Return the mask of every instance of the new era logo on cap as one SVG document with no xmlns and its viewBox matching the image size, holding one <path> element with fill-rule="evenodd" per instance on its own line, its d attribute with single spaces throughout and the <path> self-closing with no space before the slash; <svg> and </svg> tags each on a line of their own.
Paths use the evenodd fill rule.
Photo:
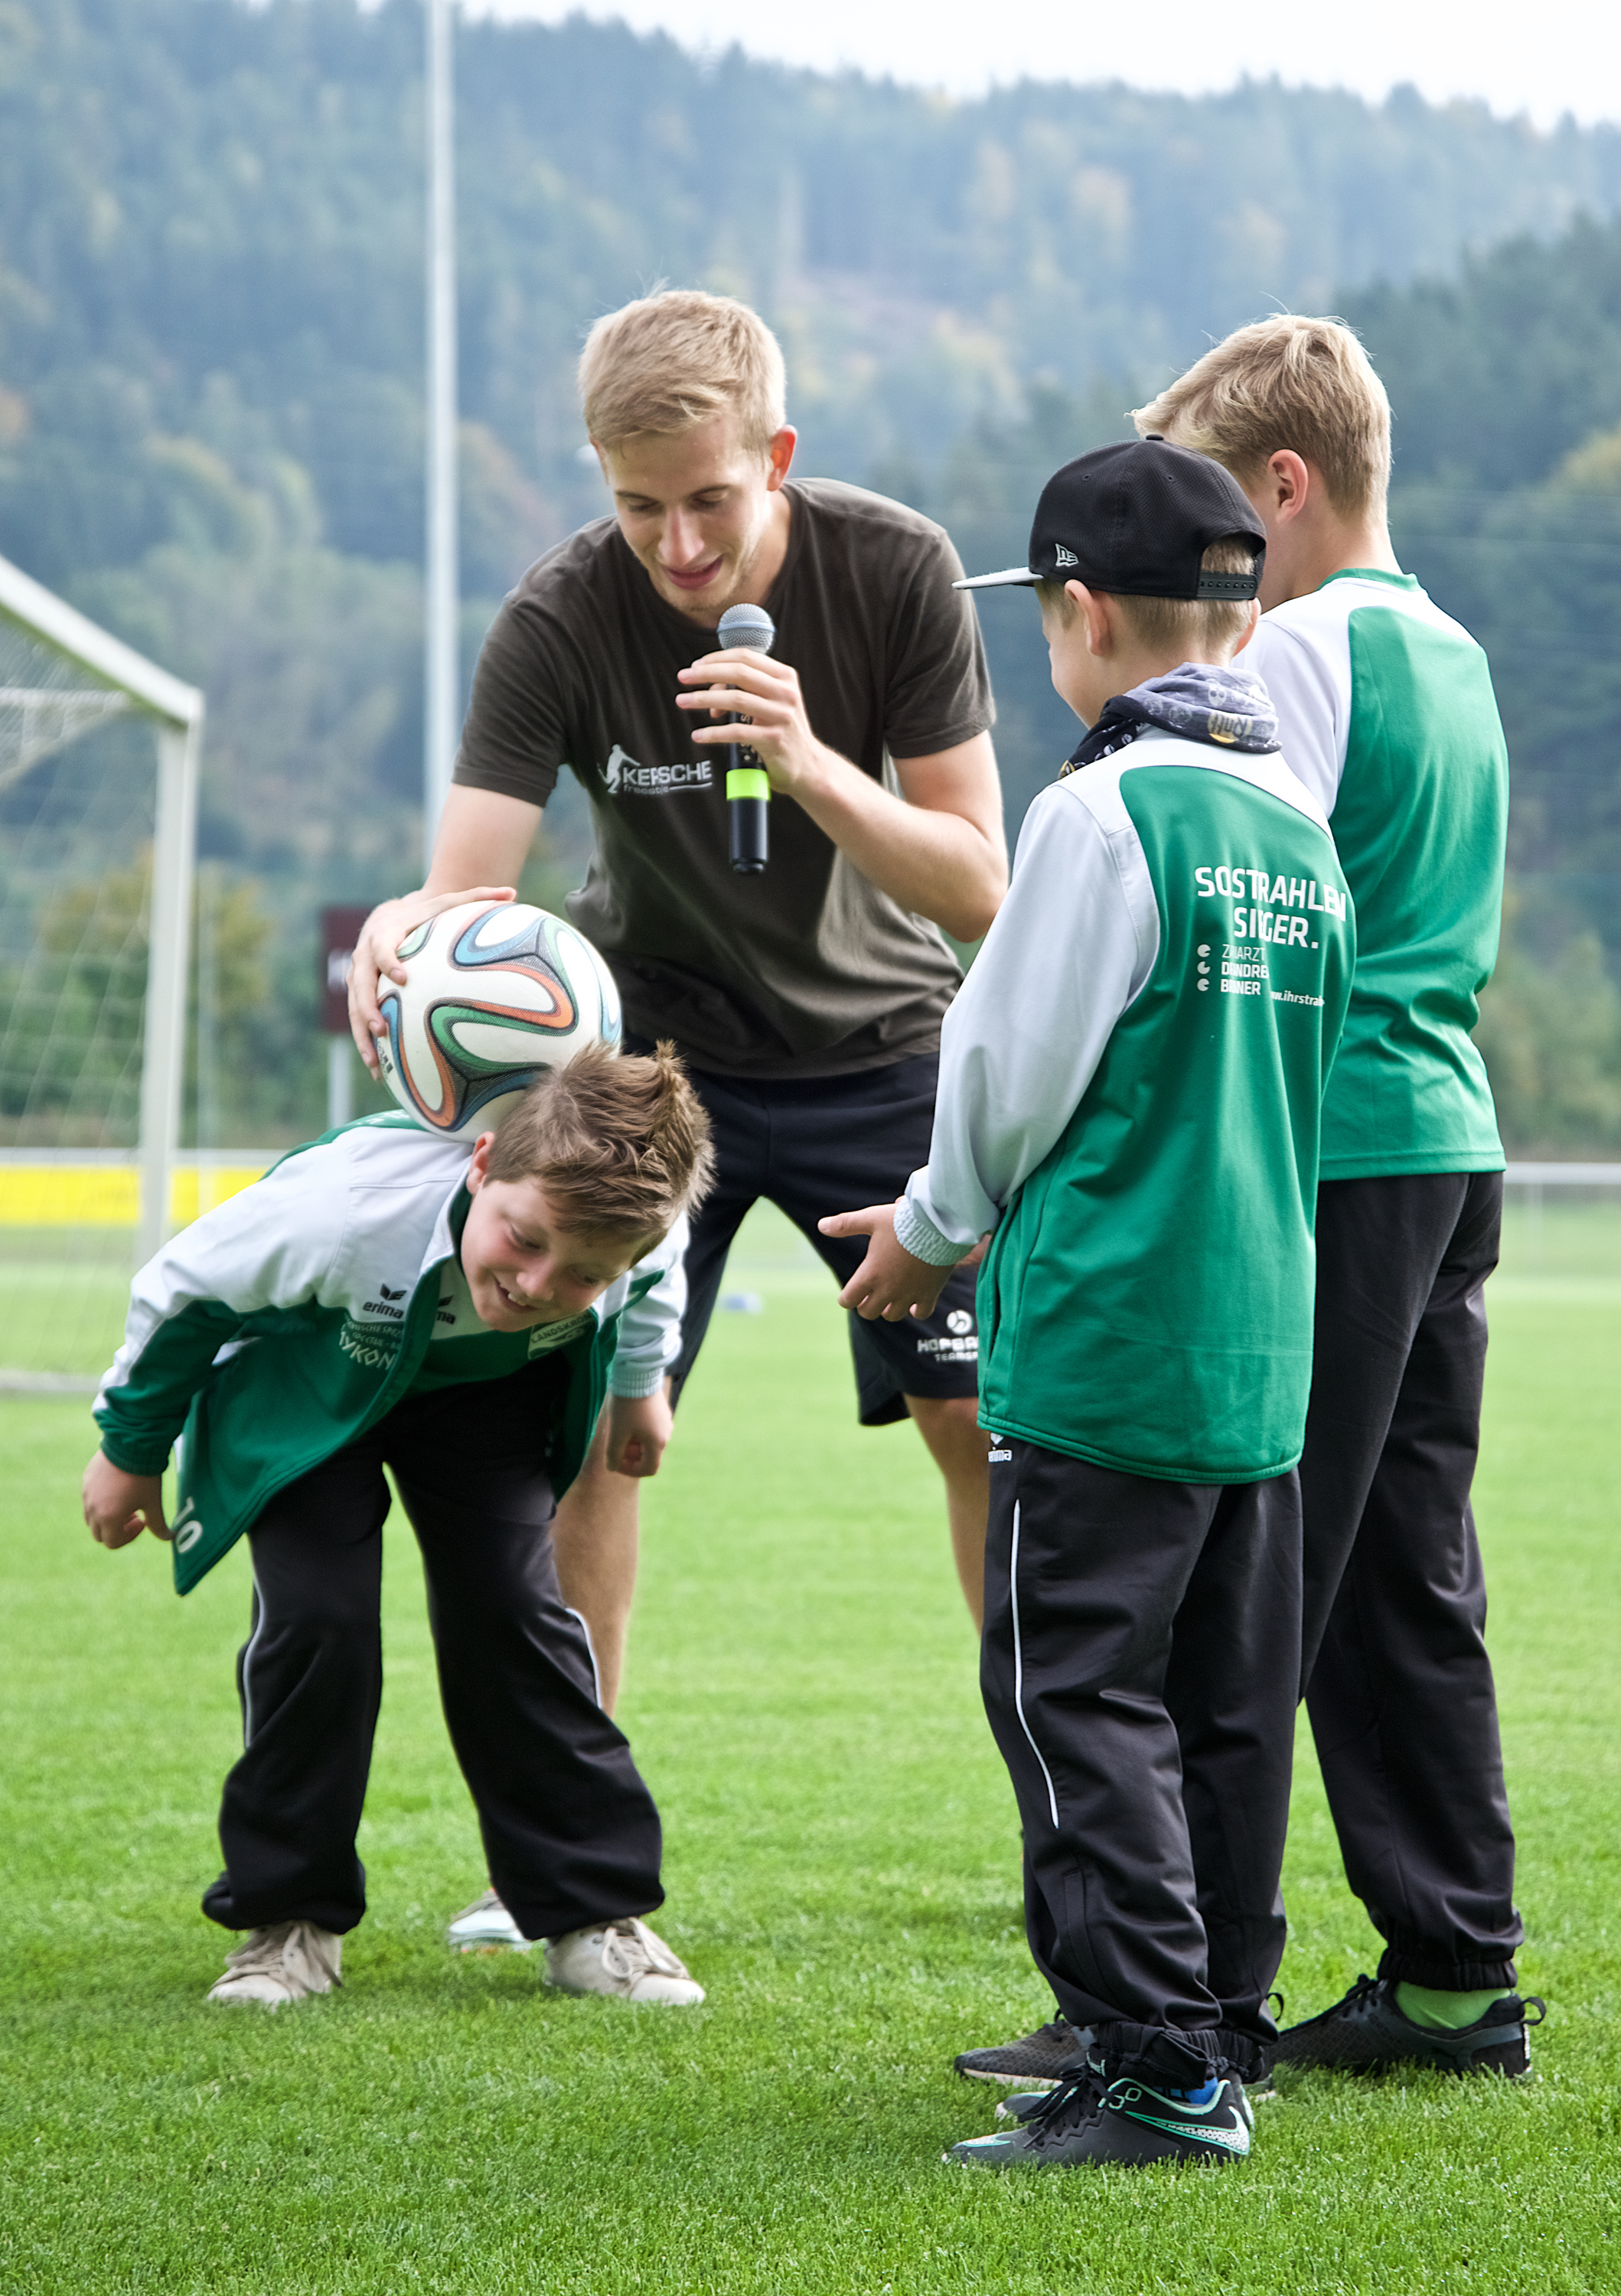
<svg viewBox="0 0 1621 2296">
<path fill-rule="evenodd" d="M 1031 532 L 1027 566 L 960 580 L 954 586 L 970 589 L 1077 578 L 1091 588 L 1119 595 L 1247 600 L 1257 595 L 1265 542 L 1265 528 L 1235 480 L 1215 461 L 1158 439 L 1119 442 L 1080 457 L 1057 472 L 1042 491 Z M 1256 562 L 1253 574 L 1205 573 L 1200 561 L 1210 545 L 1237 536 L 1252 545 Z"/>
</svg>

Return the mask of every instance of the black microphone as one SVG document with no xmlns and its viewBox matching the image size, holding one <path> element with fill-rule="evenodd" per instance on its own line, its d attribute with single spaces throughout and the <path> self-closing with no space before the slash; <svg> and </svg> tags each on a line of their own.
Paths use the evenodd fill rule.
<svg viewBox="0 0 1621 2296">
<path fill-rule="evenodd" d="M 753 750 L 733 743 L 727 749 L 726 793 L 728 803 L 731 868 L 739 874 L 763 872 L 769 856 L 768 808 L 771 789 L 767 774 L 754 758 Z M 748 648 L 769 653 L 775 639 L 774 624 L 762 607 L 741 603 L 726 610 L 720 619 L 717 634 L 720 649 Z"/>
</svg>

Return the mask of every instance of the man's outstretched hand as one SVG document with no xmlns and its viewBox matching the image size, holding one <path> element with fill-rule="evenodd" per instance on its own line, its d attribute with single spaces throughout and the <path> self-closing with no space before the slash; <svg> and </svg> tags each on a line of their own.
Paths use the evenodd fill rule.
<svg viewBox="0 0 1621 2296">
<path fill-rule="evenodd" d="M 400 942 L 419 924 L 457 905 L 477 901 L 512 901 L 516 896 L 512 886 L 479 886 L 451 893 L 433 895 L 420 891 L 379 905 L 367 918 L 354 952 L 348 988 L 350 1029 L 362 1057 L 374 1078 L 380 1073 L 374 1039 L 384 1029 L 378 1001 L 380 980 L 384 977 L 403 987 L 407 977 L 405 966 L 394 955 Z"/>
<path fill-rule="evenodd" d="M 146 1529 L 163 1541 L 171 1538 L 163 1513 L 161 1476 L 138 1476 L 118 1469 L 99 1448 L 86 1466 L 82 1481 L 83 1515 L 95 1539 L 108 1548 L 118 1548 L 132 1542 Z"/>
<path fill-rule="evenodd" d="M 891 1204 L 825 1217 L 816 1223 L 821 1232 L 833 1237 L 864 1235 L 870 1239 L 866 1258 L 839 1295 L 839 1306 L 856 1310 L 864 1320 L 902 1321 L 911 1315 L 924 1318 L 932 1313 L 954 1266 L 935 1266 L 914 1257 L 897 1242 L 894 1231 L 895 1207 Z"/>
</svg>

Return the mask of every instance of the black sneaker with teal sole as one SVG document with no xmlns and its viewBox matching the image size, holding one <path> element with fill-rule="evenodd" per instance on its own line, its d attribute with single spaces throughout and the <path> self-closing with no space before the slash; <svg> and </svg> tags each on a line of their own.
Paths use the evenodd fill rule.
<svg viewBox="0 0 1621 2296">
<path fill-rule="evenodd" d="M 1091 2036 L 1087 2030 L 1075 2028 L 1061 2013 L 1025 2038 L 1004 2045 L 962 2053 L 954 2057 L 954 2069 L 962 2077 L 993 2082 L 1056 2082 L 1085 2062 Z"/>
<path fill-rule="evenodd" d="M 1346 1996 L 1329 2009 L 1283 2031 L 1273 2049 L 1273 2064 L 1366 2073 L 1400 2066 L 1426 2067 L 1457 2075 L 1488 2073 L 1518 2079 L 1531 2071 L 1527 2027 L 1543 2022 L 1546 2006 L 1540 1998 L 1508 1994 L 1469 2026 L 1439 2031 L 1413 2022 L 1397 2006 L 1397 1981 L 1360 1976 Z"/>
<path fill-rule="evenodd" d="M 1071 2071 L 1026 2120 L 986 2136 L 959 2143 L 942 2156 L 948 2163 L 987 2169 L 1128 2165 L 1226 2163 L 1248 2155 L 1253 2119 L 1241 2083 L 1228 2075 L 1216 2076 L 1196 2090 L 1172 2089 L 1126 2074 L 1114 2078 L 1088 2067 Z"/>
</svg>

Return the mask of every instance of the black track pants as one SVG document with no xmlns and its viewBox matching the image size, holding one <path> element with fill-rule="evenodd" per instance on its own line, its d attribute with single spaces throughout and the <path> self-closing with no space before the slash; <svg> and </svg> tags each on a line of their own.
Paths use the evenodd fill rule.
<svg viewBox="0 0 1621 2296">
<path fill-rule="evenodd" d="M 1478 1452 L 1486 1337 L 1483 1287 L 1498 1258 L 1502 1174 L 1393 1177 L 1325 1183 L 1318 1193 L 1315 1364 L 1301 1479 L 1306 1526 L 1306 1702 L 1349 1882 L 1387 1943 L 1379 1973 L 1441 1989 L 1470 1990 L 1515 1982 L 1512 1956 L 1524 1934 L 1513 1901 L 1514 1843 L 1503 1778 L 1494 1680 L 1483 1637 L 1487 1605 L 1470 1495 Z"/>
<path fill-rule="evenodd" d="M 650 1912 L 659 1904 L 660 1822 L 623 1735 L 597 1703 L 594 1667 L 583 1624 L 559 1595 L 549 1528 L 554 1505 L 536 1434 L 549 1418 L 548 1385 L 557 1367 L 540 1363 L 501 1382 L 458 1386 L 406 1399 L 373 1431 L 277 1496 L 250 1531 L 255 1588 L 250 1638 L 238 1659 L 245 1747 L 225 1787 L 219 1830 L 226 1870 L 203 1899 L 209 1916 L 233 1930 L 302 1917 L 341 1934 L 364 1914 L 364 1872 L 355 1852 L 382 1683 L 380 1607 L 383 1521 L 390 1502 L 382 1465 L 391 1465 L 422 1552 L 443 1705 L 453 1743 L 477 1809 L 492 1881 L 526 1936 L 556 1936 L 595 1920 Z"/>
<path fill-rule="evenodd" d="M 1027 1934 L 1034 1956 L 1066 2016 L 1118 2053 L 1169 2079 L 1223 2054 L 1238 2062 L 1276 2034 L 1265 2002 L 1283 1951 L 1285 1928 L 1279 1886 L 1288 1812 L 1298 1677 L 1300 1595 L 1300 1503 L 1293 1473 L 1248 1486 L 1196 1486 L 1122 1474 L 1015 1439 L 997 1438 L 993 1454 L 982 1687 L 990 1723 L 1015 1786 L 1023 1827 Z"/>
<path fill-rule="evenodd" d="M 710 1119 L 717 1164 L 716 1184 L 695 1216 L 684 1262 L 688 1290 L 680 1356 L 673 1368 L 674 1395 L 678 1399 L 703 1342 L 737 1229 L 757 1200 L 770 1201 L 795 1224 L 842 1287 L 865 1257 L 865 1239 L 829 1239 L 815 1225 L 829 1211 L 893 1201 L 929 1153 L 938 1071 L 937 1055 L 928 1054 L 872 1070 L 798 1080 L 726 1078 L 693 1069 L 689 1078 Z M 960 1267 L 952 1271 L 929 1318 L 867 1321 L 850 1310 L 847 1324 L 863 1425 L 888 1424 L 908 1417 L 906 1398 L 965 1398 L 978 1393 L 976 1273 Z M 651 1052 L 650 1042 L 628 1037 L 626 1050 Z"/>
</svg>

